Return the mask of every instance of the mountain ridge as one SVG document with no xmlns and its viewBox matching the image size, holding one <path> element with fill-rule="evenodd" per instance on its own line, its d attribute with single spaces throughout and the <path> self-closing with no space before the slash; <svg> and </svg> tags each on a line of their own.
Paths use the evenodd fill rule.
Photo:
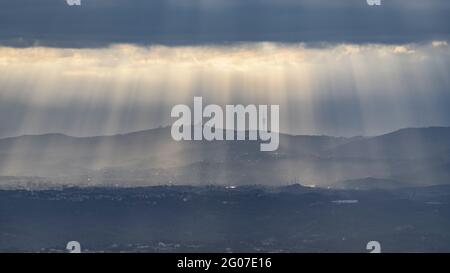
<svg viewBox="0 0 450 273">
<path fill-rule="evenodd" d="M 66 183 L 75 184 L 86 183 L 94 185 L 115 184 L 138 185 L 181 184 L 202 185 L 206 184 L 229 185 L 246 185 L 250 184 L 281 185 L 297 182 L 304 184 L 323 186 L 336 185 L 343 181 L 363 179 L 369 177 L 381 177 L 385 179 L 399 181 L 406 186 L 444 184 L 449 183 L 450 171 L 447 167 L 450 162 L 450 127 L 405 128 L 386 134 L 370 137 L 340 137 L 280 134 L 280 148 L 274 152 L 260 152 L 259 141 L 174 141 L 170 135 L 170 126 L 117 135 L 84 137 L 74 137 L 61 134 L 25 135 L 20 137 L 0 139 L 0 177 L 43 177 L 55 183 Z M 11 179 L 0 180 L 0 184 L 11 183 Z"/>
<path fill-rule="evenodd" d="M 139 130 L 122 133 L 106 134 L 102 135 L 82 136 L 76 136 L 64 133 L 58 132 L 51 132 L 32 134 L 23 134 L 15 136 L 1 137 L 0 141 L 25 137 L 53 136 L 57 136 L 73 138 L 80 139 L 89 139 L 101 137 L 112 137 L 132 135 L 139 134 L 161 130 L 169 130 L 172 126 L 161 126 L 148 129 Z M 283 135 L 295 137 L 319 137 L 342 138 L 348 139 L 355 138 L 369 138 L 385 136 L 407 131 L 414 130 L 442 129 L 448 129 L 450 132 L 450 126 L 425 126 L 423 127 L 406 127 L 402 128 L 392 131 L 380 134 L 368 135 L 341 136 L 337 136 L 324 134 L 295 134 L 283 132 L 280 132 L 280 135 Z M 248 132 L 248 130 L 245 131 Z"/>
</svg>

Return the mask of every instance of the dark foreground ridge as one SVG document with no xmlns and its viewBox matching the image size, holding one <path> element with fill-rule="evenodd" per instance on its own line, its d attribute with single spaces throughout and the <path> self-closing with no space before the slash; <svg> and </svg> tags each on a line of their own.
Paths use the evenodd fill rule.
<svg viewBox="0 0 450 273">
<path fill-rule="evenodd" d="M 34 191 L 20 190 L 0 190 L 0 252 L 64 252 L 68 241 L 79 241 L 84 252 L 253 252 L 368 252 L 365 245 L 370 241 L 379 241 L 383 252 L 450 252 L 450 186 L 440 186 L 383 190 L 337 190 L 303 187 L 298 184 L 279 188 L 254 186 L 232 187 L 211 187 L 164 186 L 133 188 L 107 188 L 97 187 Z"/>
</svg>

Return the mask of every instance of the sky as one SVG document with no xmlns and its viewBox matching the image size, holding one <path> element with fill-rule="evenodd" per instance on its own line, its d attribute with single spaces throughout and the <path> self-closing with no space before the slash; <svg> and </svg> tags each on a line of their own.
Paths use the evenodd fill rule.
<svg viewBox="0 0 450 273">
<path fill-rule="evenodd" d="M 295 134 L 321 134 L 345 136 L 379 134 L 407 127 L 450 126 L 450 50 L 449 46 L 450 20 L 450 0 L 385 0 L 380 7 L 369 7 L 364 0 L 327 1 L 323 0 L 153 0 L 82 0 L 82 6 L 68 6 L 64 0 L 0 0 L 0 137 L 56 132 L 79 136 L 122 133 L 169 125 L 171 106 L 181 103 L 192 105 L 193 97 L 202 95 L 206 104 L 280 104 L 280 131 Z"/>
</svg>

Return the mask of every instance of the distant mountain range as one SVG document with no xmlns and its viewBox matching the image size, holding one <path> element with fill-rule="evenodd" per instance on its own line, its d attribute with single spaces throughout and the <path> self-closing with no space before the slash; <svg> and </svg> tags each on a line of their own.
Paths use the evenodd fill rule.
<svg viewBox="0 0 450 273">
<path fill-rule="evenodd" d="M 39 187 L 61 185 L 96 186 L 140 186 L 173 184 L 178 185 L 252 185 L 256 184 L 277 186 L 296 183 L 326 187 L 365 189 L 427 186 L 441 184 L 450 184 L 450 127 L 409 128 L 374 137 L 345 137 L 280 135 L 280 148 L 275 152 L 259 152 L 259 142 L 249 141 L 187 141 L 177 142 L 172 140 L 169 127 L 126 134 L 94 137 L 72 137 L 60 134 L 31 135 L 0 139 L 0 186 L 5 187 Z"/>
</svg>

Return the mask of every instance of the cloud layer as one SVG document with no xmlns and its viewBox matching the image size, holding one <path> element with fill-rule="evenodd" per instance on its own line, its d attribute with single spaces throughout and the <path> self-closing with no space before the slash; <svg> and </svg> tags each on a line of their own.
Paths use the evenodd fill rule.
<svg viewBox="0 0 450 273">
<path fill-rule="evenodd" d="M 151 128 L 170 124 L 170 111 L 173 105 L 181 103 L 191 105 L 193 96 L 203 96 L 206 104 L 280 104 L 281 131 L 300 134 L 356 135 L 361 134 L 371 135 L 413 126 L 450 125 L 450 94 L 449 90 L 450 48 L 445 41 L 436 41 L 427 44 L 391 45 L 364 45 L 346 44 L 314 49 L 301 44 L 251 43 L 228 46 L 151 46 L 119 45 L 96 49 L 18 48 L 0 47 L 0 136 L 5 136 L 34 133 L 59 132 L 75 135 L 87 135 L 110 134 Z"/>
<path fill-rule="evenodd" d="M 446 0 L 385 0 L 380 7 L 369 7 L 364 0 L 329 1 L 325 0 L 214 0 L 82 0 L 82 6 L 68 6 L 65 0 L 9 0 L 0 2 L 0 44 L 12 46 L 31 46 L 36 45 L 60 47 L 95 47 L 106 46 L 112 43 L 130 43 L 144 45 L 158 44 L 173 45 L 190 45 L 237 42 L 258 42 L 262 41 L 277 42 L 340 43 L 398 43 L 425 42 L 433 40 L 449 40 L 450 26 L 450 2 Z"/>
</svg>

